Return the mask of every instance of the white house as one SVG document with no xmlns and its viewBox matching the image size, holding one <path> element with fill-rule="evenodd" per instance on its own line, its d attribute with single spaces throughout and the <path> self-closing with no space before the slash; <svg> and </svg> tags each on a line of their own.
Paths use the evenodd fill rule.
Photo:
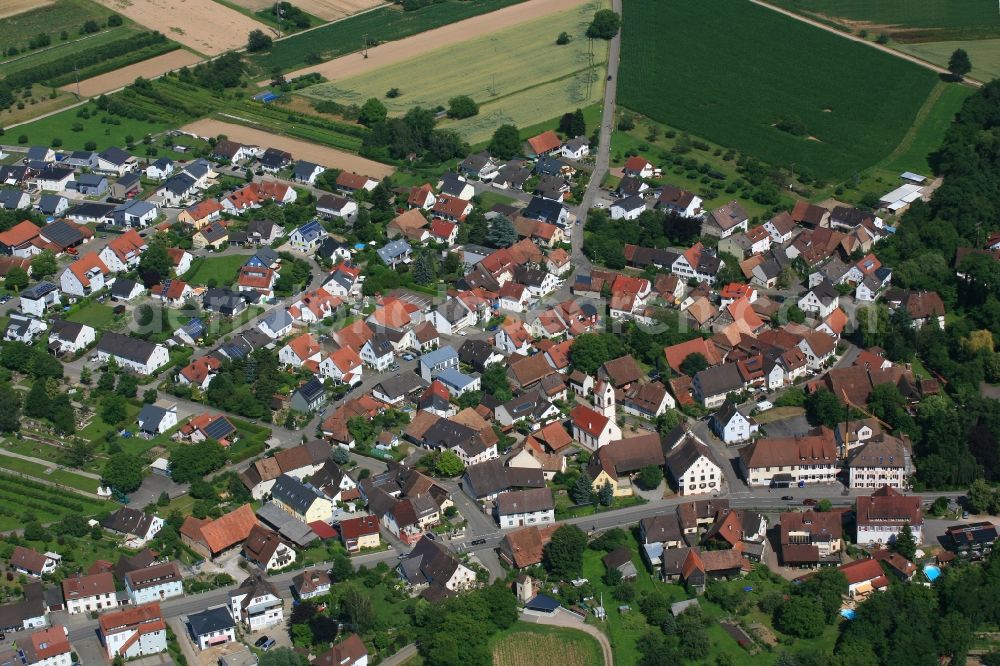
<svg viewBox="0 0 1000 666">
<path fill-rule="evenodd" d="M 384 372 L 392 363 L 394 359 L 395 349 L 391 341 L 384 335 L 379 334 L 368 340 L 361 349 L 360 356 L 364 363 L 372 367 L 379 372 Z"/>
<path fill-rule="evenodd" d="M 350 199 L 335 195 L 324 195 L 317 200 L 316 206 L 317 214 L 321 215 L 328 218 L 336 217 L 346 219 L 353 217 L 358 211 L 358 207 L 357 203 Z"/>
<path fill-rule="evenodd" d="M 49 628 L 37 631 L 28 636 L 18 640 L 18 651 L 20 655 L 14 656 L 13 650 L 5 650 L 5 656 L 11 655 L 11 660 L 4 663 L 19 664 L 24 664 L 28 666 L 70 666 L 74 663 L 72 647 L 68 639 L 68 631 L 64 626 L 56 625 Z"/>
<path fill-rule="evenodd" d="M 167 651 L 167 625 L 162 615 L 159 603 L 154 603 L 105 614 L 99 617 L 100 639 L 105 648 L 108 658 L 113 661 L 118 655 L 127 660 L 146 655 L 161 653 Z"/>
<path fill-rule="evenodd" d="M 153 344 L 139 339 L 113 332 L 105 332 L 98 344 L 96 350 L 99 362 L 104 363 L 113 360 L 120 366 L 142 375 L 149 375 L 170 362 L 169 355 L 167 348 L 160 344 Z"/>
<path fill-rule="evenodd" d="M 138 417 L 138 421 L 140 432 L 149 435 L 153 436 L 164 433 L 177 425 L 177 414 L 175 405 L 170 405 L 162 406 L 158 404 L 146 404 L 140 411 Z"/>
<path fill-rule="evenodd" d="M 798 307 L 807 314 L 811 314 L 820 319 L 825 318 L 839 306 L 839 293 L 834 285 L 825 279 L 824 281 L 812 287 L 798 302 Z"/>
<path fill-rule="evenodd" d="M 72 354 L 78 353 L 96 341 L 96 330 L 89 325 L 63 320 L 55 320 L 52 324 L 49 336 L 49 349 L 59 354 L 67 353 Z"/>
<path fill-rule="evenodd" d="M 554 501 L 551 489 L 547 487 L 501 492 L 497 497 L 495 507 L 496 518 L 501 529 L 554 523 Z"/>
<path fill-rule="evenodd" d="M 126 590 L 133 604 L 140 604 L 183 596 L 183 578 L 176 562 L 165 562 L 156 564 L 126 573 L 124 582 Z"/>
<path fill-rule="evenodd" d="M 100 523 L 102 527 L 116 534 L 124 536 L 129 548 L 139 548 L 157 535 L 164 524 L 163 518 L 128 507 L 124 507 L 111 514 Z"/>
<path fill-rule="evenodd" d="M 297 228 L 291 232 L 289 239 L 289 243 L 292 249 L 302 252 L 309 253 L 314 252 L 317 248 L 327 236 L 326 232 L 316 219 Z"/>
<path fill-rule="evenodd" d="M 174 162 L 168 158 L 164 157 L 158 159 L 147 166 L 145 170 L 146 177 L 151 180 L 160 181 L 170 176 L 174 170 Z"/>
<path fill-rule="evenodd" d="M 362 381 L 363 366 L 361 357 L 351 347 L 344 347 L 331 353 L 320 362 L 319 367 L 320 376 L 324 379 L 330 378 L 335 382 L 354 386 Z"/>
<path fill-rule="evenodd" d="M 107 277 L 111 272 L 100 258 L 97 253 L 91 252 L 80 257 L 66 268 L 60 276 L 60 284 L 62 292 L 74 296 L 85 296 L 99 291 L 105 287 Z"/>
<path fill-rule="evenodd" d="M 906 496 L 891 487 L 883 487 L 869 496 L 857 497 L 856 512 L 857 536 L 856 543 L 860 546 L 892 543 L 902 530 L 904 525 L 909 525 L 918 546 L 922 543 L 923 515 L 921 509 L 921 498 L 917 496 Z"/>
<path fill-rule="evenodd" d="M 666 465 L 679 495 L 690 495 L 716 493 L 720 489 L 723 477 L 721 468 L 715 463 L 707 446 L 688 431 L 680 443 L 670 450 L 666 457 Z"/>
<path fill-rule="evenodd" d="M 71 615 L 87 612 L 111 609 L 118 606 L 114 577 L 112 573 L 106 572 L 89 575 L 77 574 L 62 581 L 62 590 L 67 612 Z"/>
<path fill-rule="evenodd" d="M 43 317 L 50 306 L 56 307 L 60 305 L 61 299 L 59 288 L 50 282 L 44 281 L 36 284 L 21 292 L 20 297 L 20 310 L 25 314 Z"/>
<path fill-rule="evenodd" d="M 586 405 L 578 404 L 570 413 L 573 435 L 573 439 L 593 451 L 614 441 L 622 438 L 622 431 L 613 418 L 610 418 Z"/>
<path fill-rule="evenodd" d="M 811 331 L 796 345 L 806 357 L 808 369 L 815 372 L 822 370 L 830 359 L 835 358 L 837 341 L 828 334 L 821 331 Z"/>
<path fill-rule="evenodd" d="M 579 160 L 589 155 L 589 141 L 584 137 L 580 136 L 569 140 L 563 144 L 560 151 L 562 156 L 574 160 Z"/>
<path fill-rule="evenodd" d="M 741 410 L 731 403 L 727 403 L 724 407 L 713 415 L 711 421 L 712 430 L 727 444 L 733 444 L 748 441 L 754 433 L 758 431 L 759 425 L 749 414 L 749 410 Z"/>
<path fill-rule="evenodd" d="M 646 209 L 646 204 L 643 198 L 637 195 L 633 195 L 614 202 L 610 207 L 611 219 L 616 220 L 636 220 Z"/>
<path fill-rule="evenodd" d="M 278 359 L 282 365 L 294 368 L 302 367 L 306 362 L 313 362 L 318 365 L 321 360 L 321 347 L 309 333 L 304 333 L 292 339 L 283 347 L 279 350 Z"/>
<path fill-rule="evenodd" d="M 223 604 L 188 616 L 188 624 L 191 633 L 200 650 L 204 650 L 214 646 L 236 641 L 236 625 L 228 607 Z"/>
<path fill-rule="evenodd" d="M 47 323 L 42 320 L 15 313 L 11 313 L 8 326 L 4 334 L 4 339 L 8 341 L 16 341 L 29 344 L 33 343 L 48 327 Z"/>
<path fill-rule="evenodd" d="M 250 632 L 254 632 L 283 623 L 283 602 L 273 584 L 258 575 L 249 577 L 230 594 L 230 606 L 234 620 L 243 624 L 245 629 Z"/>
</svg>

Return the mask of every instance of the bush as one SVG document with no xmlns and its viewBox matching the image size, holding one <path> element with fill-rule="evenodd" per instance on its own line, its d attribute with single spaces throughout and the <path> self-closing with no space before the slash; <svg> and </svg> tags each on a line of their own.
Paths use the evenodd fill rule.
<svg viewBox="0 0 1000 666">
<path fill-rule="evenodd" d="M 608 9 L 602 9 L 595 13 L 593 21 L 588 27 L 585 35 L 590 38 L 597 38 L 609 40 L 616 36 L 620 28 L 621 19 L 619 15 L 613 11 Z"/>
<path fill-rule="evenodd" d="M 107 21 L 107 27 L 117 27 L 123 25 L 123 20 L 121 16 L 116 14 L 112 14 Z"/>
<path fill-rule="evenodd" d="M 565 45 L 567 44 L 572 40 L 567 32 L 561 32 L 557 38 L 556 43 L 558 45 Z"/>
<path fill-rule="evenodd" d="M 456 119 L 466 118 L 474 116 L 479 113 L 479 105 L 471 98 L 462 94 L 462 96 L 457 96 L 449 100 L 449 107 L 447 113 L 448 117 Z"/>
<path fill-rule="evenodd" d="M 255 29 L 248 34 L 247 51 L 252 53 L 264 51 L 270 49 L 273 43 L 272 38 L 261 30 Z"/>
</svg>

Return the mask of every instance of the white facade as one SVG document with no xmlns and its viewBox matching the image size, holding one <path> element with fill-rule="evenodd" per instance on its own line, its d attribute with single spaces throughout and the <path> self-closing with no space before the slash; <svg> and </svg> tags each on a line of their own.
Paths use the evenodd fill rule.
<svg viewBox="0 0 1000 666">
<path fill-rule="evenodd" d="M 867 524 L 857 524 L 856 542 L 858 546 L 890 544 L 895 541 L 903 526 L 902 523 L 896 524 L 890 524 L 886 523 L 878 524 L 865 523 Z M 923 543 L 922 534 L 922 525 L 910 525 L 913 536 L 917 545 Z"/>
<path fill-rule="evenodd" d="M 362 348 L 360 355 L 364 363 L 372 367 L 379 372 L 383 372 L 393 363 L 394 355 L 391 350 L 382 355 L 377 355 L 370 341 L 368 341 Z"/>
<path fill-rule="evenodd" d="M 906 476 L 904 467 L 899 465 L 887 466 L 856 467 L 852 465 L 849 468 L 849 488 L 864 488 L 877 489 L 887 486 L 897 489 L 902 489 L 906 486 L 905 482 Z"/>
<path fill-rule="evenodd" d="M 43 317 L 46 311 L 49 306 L 59 306 L 61 299 L 59 291 L 54 290 L 37 299 L 27 299 L 23 297 L 20 300 L 20 308 L 22 313 L 33 315 L 37 317 Z"/>
<path fill-rule="evenodd" d="M 698 457 L 679 477 L 675 479 L 678 486 L 678 494 L 686 496 L 700 494 L 716 493 L 720 489 L 722 478 L 722 470 L 710 459 L 703 455 Z"/>
<path fill-rule="evenodd" d="M 97 594 L 89 596 L 66 600 L 66 607 L 67 611 L 70 615 L 93 611 L 105 610 L 118 607 L 115 590 L 109 592 Z"/>
<path fill-rule="evenodd" d="M 99 268 L 95 267 L 88 272 L 89 286 L 85 286 L 75 274 L 68 268 L 64 270 L 60 277 L 60 288 L 65 293 L 76 296 L 85 296 L 99 291 L 105 287 L 105 275 Z"/>
<path fill-rule="evenodd" d="M 541 525 L 555 522 L 553 508 L 548 510 L 507 514 L 499 516 L 499 523 L 501 528 L 510 528 L 531 525 Z"/>
<path fill-rule="evenodd" d="M 231 608 L 234 619 L 238 622 L 242 622 L 247 630 L 251 632 L 259 631 L 269 627 L 281 624 L 283 620 L 283 603 L 281 599 L 269 593 L 251 599 L 245 611 L 241 606 L 247 595 L 243 593 L 236 593 L 231 598 Z"/>
<path fill-rule="evenodd" d="M 798 302 L 798 306 L 803 312 L 814 315 L 818 318 L 825 318 L 835 310 L 839 305 L 839 297 L 834 297 L 830 302 L 825 303 L 817 297 L 813 291 L 808 291 Z"/>
<path fill-rule="evenodd" d="M 126 579 L 126 590 L 133 604 L 137 605 L 182 596 L 184 595 L 183 584 L 183 580 L 179 579 L 175 580 L 165 580 L 164 582 L 158 583 L 134 590 L 130 588 Z"/>
<path fill-rule="evenodd" d="M 148 375 L 153 373 L 160 368 L 169 363 L 169 352 L 163 345 L 157 344 L 149 358 L 144 362 L 135 361 L 117 356 L 113 356 L 107 352 L 101 351 L 96 352 L 100 363 L 105 363 L 113 358 L 118 365 L 131 370 L 139 374 Z"/>
</svg>

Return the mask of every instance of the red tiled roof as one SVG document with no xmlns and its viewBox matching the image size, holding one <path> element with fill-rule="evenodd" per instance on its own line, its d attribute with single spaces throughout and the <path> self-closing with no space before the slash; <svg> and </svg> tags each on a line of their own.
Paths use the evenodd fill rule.
<svg viewBox="0 0 1000 666">
<path fill-rule="evenodd" d="M 561 146 L 561 141 L 553 130 L 549 130 L 527 140 L 532 150 L 537 156 L 557 149 Z"/>
<path fill-rule="evenodd" d="M 97 253 L 92 252 L 81 256 L 77 261 L 70 264 L 69 269 L 85 287 L 90 285 L 90 279 L 86 277 L 86 273 L 95 268 L 100 269 L 101 273 L 105 275 L 109 274 L 109 269 L 100 258 Z"/>
<path fill-rule="evenodd" d="M 570 417 L 573 424 L 580 429 L 594 437 L 599 437 L 608 423 L 609 418 L 585 405 L 578 405 L 570 412 Z"/>
<path fill-rule="evenodd" d="M 39 235 L 39 227 L 28 221 L 23 221 L 10 229 L 0 234 L 0 243 L 10 247 L 15 247 L 28 242 Z"/>
</svg>

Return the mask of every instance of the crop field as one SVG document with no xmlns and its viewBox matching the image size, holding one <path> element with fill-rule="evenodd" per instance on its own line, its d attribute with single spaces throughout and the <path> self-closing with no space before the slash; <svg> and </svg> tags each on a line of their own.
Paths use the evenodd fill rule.
<svg viewBox="0 0 1000 666">
<path fill-rule="evenodd" d="M 887 0 L 771 0 L 777 5 L 804 15 L 857 30 L 866 29 L 871 33 L 884 32 L 899 41 L 926 41 L 991 38 L 1000 36 L 1000 13 L 994 0 Z"/>
<path fill-rule="evenodd" d="M 479 116 L 455 121 L 442 121 L 441 126 L 456 130 L 472 143 L 487 140 L 498 125 L 510 122 L 520 127 L 537 123 L 590 104 L 602 97 L 606 44 L 596 45 L 592 66 L 584 32 L 600 2 L 591 2 L 535 20 L 492 32 L 472 41 L 461 41 L 416 58 L 407 58 L 364 74 L 308 88 L 302 93 L 313 98 L 359 105 L 372 96 L 383 100 L 391 114 L 400 115 L 413 106 L 431 108 L 447 105 L 449 98 L 467 94 L 481 105 Z M 555 45 L 555 37 L 565 30 L 573 39 L 568 45 Z M 402 93 L 394 99 L 385 99 L 385 91 L 397 87 Z M 392 45 L 405 48 L 409 39 Z M 477 58 L 466 57 L 473 50 L 479 53 Z M 410 39 L 422 39 L 424 34 Z"/>
<path fill-rule="evenodd" d="M 893 43 L 892 47 L 898 50 L 915 56 L 942 67 L 946 67 L 953 52 L 959 48 L 964 49 L 969 55 L 973 68 L 969 76 L 979 81 L 987 82 L 1000 77 L 1000 38 L 964 41 L 942 41 L 911 43 Z"/>
<path fill-rule="evenodd" d="M 0 74 L 5 76 L 43 63 L 47 63 L 125 38 L 136 35 L 139 31 L 129 28 L 115 28 L 90 35 L 83 36 L 66 42 L 58 42 L 47 48 L 20 54 L 16 56 L 4 59 L 0 64 Z"/>
<path fill-rule="evenodd" d="M 843 179 L 884 159 L 900 144 L 938 80 L 936 73 L 745 1 L 661 2 L 657 0 L 635 0 L 624 13 L 622 60 L 619 76 L 619 103 L 644 115 L 779 166 L 791 166 L 823 179 Z M 725 12 L 729 27 L 724 40 L 719 38 L 717 17 Z M 686 26 L 684 30 L 671 30 L 676 25 Z M 670 29 L 670 40 L 661 38 Z"/>
<path fill-rule="evenodd" d="M 159 76 L 169 71 L 199 62 L 203 58 L 189 51 L 182 49 L 177 49 L 167 53 L 81 81 L 78 86 L 72 83 L 62 88 L 68 92 L 78 92 L 83 98 L 97 96 L 133 83 L 137 77 L 151 78 Z"/>
<path fill-rule="evenodd" d="M 343 18 L 385 3 L 384 0 L 294 0 L 293 5 L 303 11 L 325 21 L 331 21 Z M 271 0 L 229 0 L 234 4 L 254 12 L 266 9 L 273 8 L 274 4 Z"/>
<path fill-rule="evenodd" d="M 211 0 L 185 0 L 181 3 L 171 0 L 98 0 L 107 8 L 120 13 L 151 30 L 158 30 L 172 39 L 200 53 L 216 56 L 228 50 L 246 47 L 247 34 L 253 30 L 259 29 L 271 34 L 269 28 L 260 22 Z"/>
<path fill-rule="evenodd" d="M 72 491 L 59 489 L 12 475 L 0 473 L 0 531 L 23 527 L 25 514 L 31 514 L 42 523 L 54 522 L 70 514 L 89 516 L 104 510 L 113 510 L 115 505 L 97 500 L 90 500 Z"/>
<path fill-rule="evenodd" d="M 536 625 L 520 621 L 510 631 L 501 633 L 493 641 L 493 666 L 533 666 L 538 663 L 548 666 L 601 666 L 604 662 L 600 647 L 596 640 L 583 632 L 573 629 Z"/>
<path fill-rule="evenodd" d="M 262 77 L 268 75 L 275 67 L 285 71 L 305 66 L 312 55 L 325 60 L 361 50 L 364 36 L 368 35 L 369 44 L 396 40 L 441 26 L 523 2 L 525 0 L 444 0 L 413 11 L 403 11 L 396 5 L 384 7 L 301 34 L 276 42 L 268 53 L 251 57 L 251 61 L 258 65 Z"/>
<path fill-rule="evenodd" d="M 15 457 L 0 454 L 0 468 L 17 472 L 65 486 L 76 488 L 91 493 L 96 493 L 99 484 L 98 480 L 75 473 L 67 470 L 61 469 L 54 465 L 49 466 Z"/>
</svg>

